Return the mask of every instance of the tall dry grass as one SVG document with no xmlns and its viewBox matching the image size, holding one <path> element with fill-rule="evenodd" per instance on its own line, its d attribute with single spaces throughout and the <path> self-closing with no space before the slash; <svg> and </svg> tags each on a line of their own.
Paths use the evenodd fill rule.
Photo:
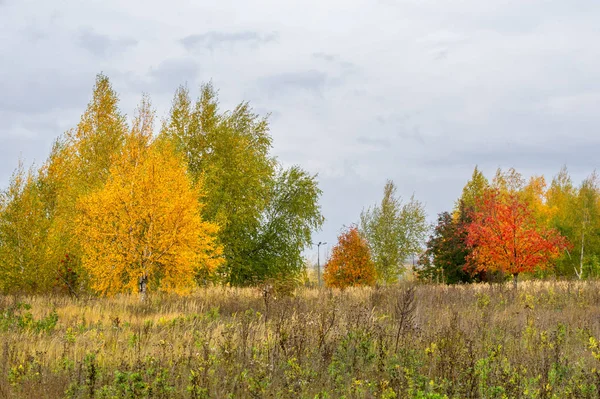
<svg viewBox="0 0 600 399">
<path fill-rule="evenodd" d="M 412 285 L 340 291 L 303 289 L 288 297 L 269 290 L 212 288 L 199 291 L 190 297 L 152 296 L 143 304 L 135 297 L 69 299 L 65 297 L 0 297 L 0 398 L 287 398 L 567 398 L 600 398 L 600 282 L 547 282 L 521 282 L 517 294 L 507 285 L 477 285 L 455 286 Z"/>
</svg>

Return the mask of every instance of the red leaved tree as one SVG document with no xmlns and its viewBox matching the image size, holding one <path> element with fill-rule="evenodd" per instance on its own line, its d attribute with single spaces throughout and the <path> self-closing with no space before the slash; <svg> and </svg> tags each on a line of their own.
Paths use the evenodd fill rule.
<svg viewBox="0 0 600 399">
<path fill-rule="evenodd" d="M 568 241 L 554 229 L 550 229 L 539 226 L 532 212 L 524 201 L 516 194 L 504 193 L 490 189 L 478 200 L 478 211 L 473 214 L 473 220 L 467 228 L 467 245 L 472 251 L 469 257 L 469 263 L 472 271 L 501 271 L 513 275 L 513 284 L 516 289 L 518 276 L 521 272 L 530 272 L 548 267 L 569 245 Z"/>
<path fill-rule="evenodd" d="M 327 286 L 331 287 L 335 287 L 343 289 L 349 286 L 367 286 L 375 284 L 375 265 L 371 258 L 369 247 L 367 242 L 360 234 L 356 226 L 352 226 L 338 236 L 338 243 L 333 248 L 331 257 L 325 267 L 323 278 Z"/>
</svg>

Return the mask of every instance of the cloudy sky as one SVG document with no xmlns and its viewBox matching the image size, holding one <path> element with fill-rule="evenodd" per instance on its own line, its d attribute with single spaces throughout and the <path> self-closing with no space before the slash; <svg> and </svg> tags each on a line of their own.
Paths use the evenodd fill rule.
<svg viewBox="0 0 600 399">
<path fill-rule="evenodd" d="M 284 165 L 298 164 L 319 175 L 326 226 L 315 238 L 332 243 L 342 226 L 357 221 L 361 209 L 379 200 L 386 177 L 394 180 L 402 197 L 414 196 L 425 203 L 431 220 L 442 210 L 449 210 L 477 164 L 490 176 L 499 167 L 515 167 L 525 175 L 543 174 L 550 178 L 566 163 L 575 181 L 583 178 L 598 166 L 600 158 L 600 2 L 596 0 L 429 0 L 225 1 L 58 0 L 54 1 L 0 0 L 0 187 L 5 187 L 20 157 L 28 164 L 43 162 L 54 139 L 77 122 L 90 97 L 96 73 L 107 73 L 121 97 L 122 110 L 130 116 L 143 91 L 150 94 L 161 118 L 166 114 L 175 88 L 186 81 L 195 96 L 199 84 L 211 80 L 219 90 L 223 109 L 247 99 L 260 114 L 270 113 L 275 154 Z"/>
</svg>

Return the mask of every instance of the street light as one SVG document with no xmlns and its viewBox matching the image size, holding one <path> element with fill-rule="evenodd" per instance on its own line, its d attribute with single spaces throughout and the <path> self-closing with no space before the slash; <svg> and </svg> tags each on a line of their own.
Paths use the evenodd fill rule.
<svg viewBox="0 0 600 399">
<path fill-rule="evenodd" d="M 318 250 L 318 263 L 317 267 L 318 275 L 318 286 L 321 286 L 321 279 L 320 260 L 320 246 L 323 245 L 327 244 L 327 242 L 320 242 L 317 244 Z"/>
</svg>

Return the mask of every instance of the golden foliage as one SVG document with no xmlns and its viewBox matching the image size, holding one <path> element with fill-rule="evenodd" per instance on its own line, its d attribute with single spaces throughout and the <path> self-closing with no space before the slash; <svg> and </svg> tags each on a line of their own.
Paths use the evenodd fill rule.
<svg viewBox="0 0 600 399">
<path fill-rule="evenodd" d="M 195 285 L 194 277 L 201 268 L 212 272 L 221 262 L 221 249 L 214 240 L 219 227 L 200 218 L 201 205 L 198 200 L 200 187 L 192 185 L 183 160 L 175 152 L 171 144 L 165 141 L 150 142 L 151 126 L 144 118 L 143 109 L 126 141 L 123 152 L 110 169 L 108 180 L 104 187 L 82 198 L 79 202 L 78 232 L 82 238 L 83 266 L 91 275 L 94 289 L 101 293 L 109 295 L 121 292 L 137 292 L 138 279 L 142 276 L 148 276 L 148 289 L 170 292 L 185 293 Z"/>
</svg>

